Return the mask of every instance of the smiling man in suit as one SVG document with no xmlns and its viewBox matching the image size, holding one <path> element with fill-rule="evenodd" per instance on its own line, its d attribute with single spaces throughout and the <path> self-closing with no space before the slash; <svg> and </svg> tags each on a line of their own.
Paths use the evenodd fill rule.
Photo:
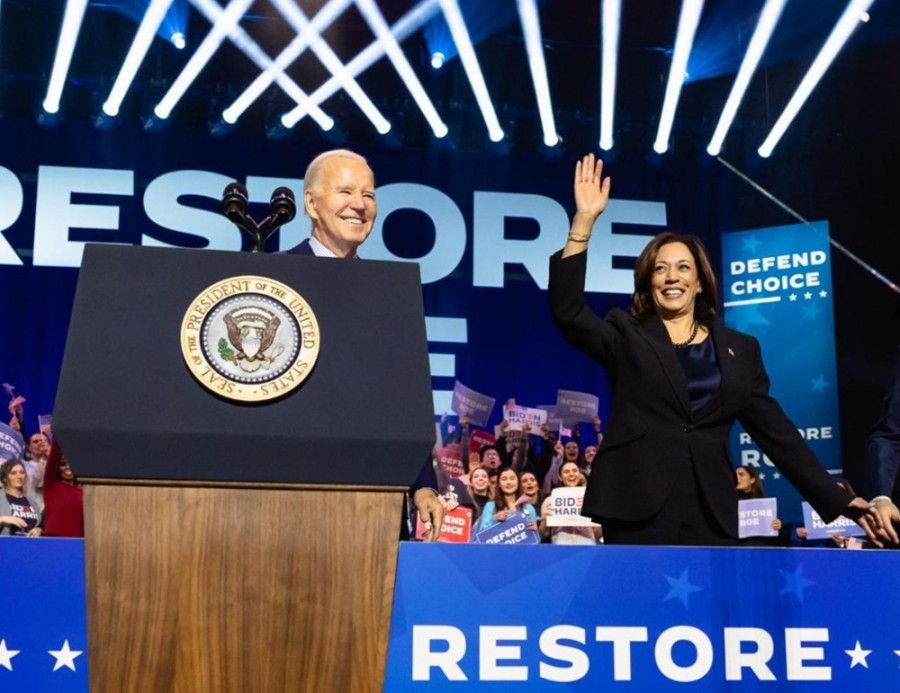
<svg viewBox="0 0 900 693">
<path fill-rule="evenodd" d="M 308 167 L 304 179 L 304 204 L 305 212 L 312 222 L 311 237 L 286 252 L 290 254 L 313 255 L 321 257 L 353 258 L 357 256 L 357 249 L 371 233 L 377 213 L 374 173 L 363 156 L 349 150 L 339 149 L 325 152 L 315 157 Z"/>
<path fill-rule="evenodd" d="M 371 233 L 377 213 L 374 174 L 364 157 L 350 150 L 337 149 L 324 152 L 315 157 L 309 165 L 304 176 L 304 208 L 312 223 L 310 237 L 285 253 L 291 254 L 353 259 L 357 257 L 357 250 Z M 432 464 L 427 462 L 410 490 L 420 518 L 431 525 L 425 540 L 436 540 L 442 523 L 443 505 L 436 490 L 437 480 Z"/>
</svg>

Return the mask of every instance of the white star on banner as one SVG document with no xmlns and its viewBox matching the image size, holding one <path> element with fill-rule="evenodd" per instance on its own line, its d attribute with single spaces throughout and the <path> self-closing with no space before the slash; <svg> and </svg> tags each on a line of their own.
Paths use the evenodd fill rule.
<svg viewBox="0 0 900 693">
<path fill-rule="evenodd" d="M 793 302 L 797 300 L 797 295 L 794 293 L 793 293 L 789 295 L 789 299 L 792 303 Z"/>
<path fill-rule="evenodd" d="M 823 298 L 827 297 L 828 293 L 826 290 L 822 290 L 819 292 L 819 296 Z"/>
<path fill-rule="evenodd" d="M 57 660 L 53 669 L 54 672 L 64 666 L 76 672 L 74 660 L 84 652 L 80 651 L 71 650 L 69 644 L 68 640 L 65 640 L 61 650 L 47 652 Z"/>
<path fill-rule="evenodd" d="M 11 671 L 13 670 L 11 662 L 12 658 L 19 654 L 21 651 L 11 650 L 7 649 L 5 639 L 0 641 L 0 666 L 4 667 Z"/>
<path fill-rule="evenodd" d="M 812 293 L 808 291 L 804 293 L 804 299 L 808 300 L 812 298 Z"/>
<path fill-rule="evenodd" d="M 858 640 L 857 640 L 854 649 L 845 651 L 846 654 L 851 657 L 851 662 L 850 667 L 851 669 L 860 664 L 865 668 L 869 668 L 866 660 L 867 656 L 871 654 L 872 650 L 863 650 Z"/>
</svg>

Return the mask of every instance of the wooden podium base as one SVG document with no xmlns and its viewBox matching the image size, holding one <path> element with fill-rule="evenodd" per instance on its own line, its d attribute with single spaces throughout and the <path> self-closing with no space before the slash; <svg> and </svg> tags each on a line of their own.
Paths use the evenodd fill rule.
<svg viewBox="0 0 900 693">
<path fill-rule="evenodd" d="M 397 559 L 402 492 L 397 490 L 236 488 L 145 485 L 137 484 L 85 485 L 85 551 L 90 689 L 100 692 L 256 693 L 382 691 Z"/>
</svg>

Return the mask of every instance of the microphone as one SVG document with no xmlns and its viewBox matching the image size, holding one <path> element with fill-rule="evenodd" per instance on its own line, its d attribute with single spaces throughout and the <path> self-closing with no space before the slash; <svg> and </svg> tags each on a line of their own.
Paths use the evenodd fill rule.
<svg viewBox="0 0 900 693">
<path fill-rule="evenodd" d="M 222 213 L 232 222 L 250 234 L 253 239 L 253 245 L 252 252 L 264 252 L 267 240 L 277 229 L 294 219 L 296 215 L 296 201 L 293 193 L 288 187 L 280 187 L 273 191 L 269 205 L 269 215 L 258 224 L 253 219 L 247 212 L 248 200 L 248 192 L 245 186 L 238 182 L 232 182 L 227 185 L 224 191 L 221 206 Z"/>
<path fill-rule="evenodd" d="M 246 212 L 248 204 L 248 192 L 246 187 L 242 184 L 238 182 L 233 182 L 226 185 L 223 195 L 221 206 L 221 210 L 224 215 L 235 224 L 244 227 L 248 219 Z"/>
</svg>

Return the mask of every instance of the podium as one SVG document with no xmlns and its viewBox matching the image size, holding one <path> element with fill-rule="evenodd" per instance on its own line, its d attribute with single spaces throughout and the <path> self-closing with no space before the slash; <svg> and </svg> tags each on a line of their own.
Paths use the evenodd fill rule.
<svg viewBox="0 0 900 693">
<path fill-rule="evenodd" d="M 253 255 L 214 251 L 90 245 L 85 249 L 53 419 L 55 431 L 85 491 L 85 556 L 90 684 L 95 691 L 255 691 L 376 691 L 382 689 L 404 492 L 429 460 L 434 436 L 429 368 L 418 267 L 408 263 L 345 261 L 287 255 Z M 216 298 L 203 293 L 218 282 L 238 276 L 266 295 L 269 283 L 289 287 L 303 298 L 317 320 L 318 355 L 295 390 L 266 401 L 235 401 L 202 384 L 183 354 L 184 328 L 191 308 L 205 314 Z M 241 349 L 220 341 L 222 355 Z"/>
</svg>

